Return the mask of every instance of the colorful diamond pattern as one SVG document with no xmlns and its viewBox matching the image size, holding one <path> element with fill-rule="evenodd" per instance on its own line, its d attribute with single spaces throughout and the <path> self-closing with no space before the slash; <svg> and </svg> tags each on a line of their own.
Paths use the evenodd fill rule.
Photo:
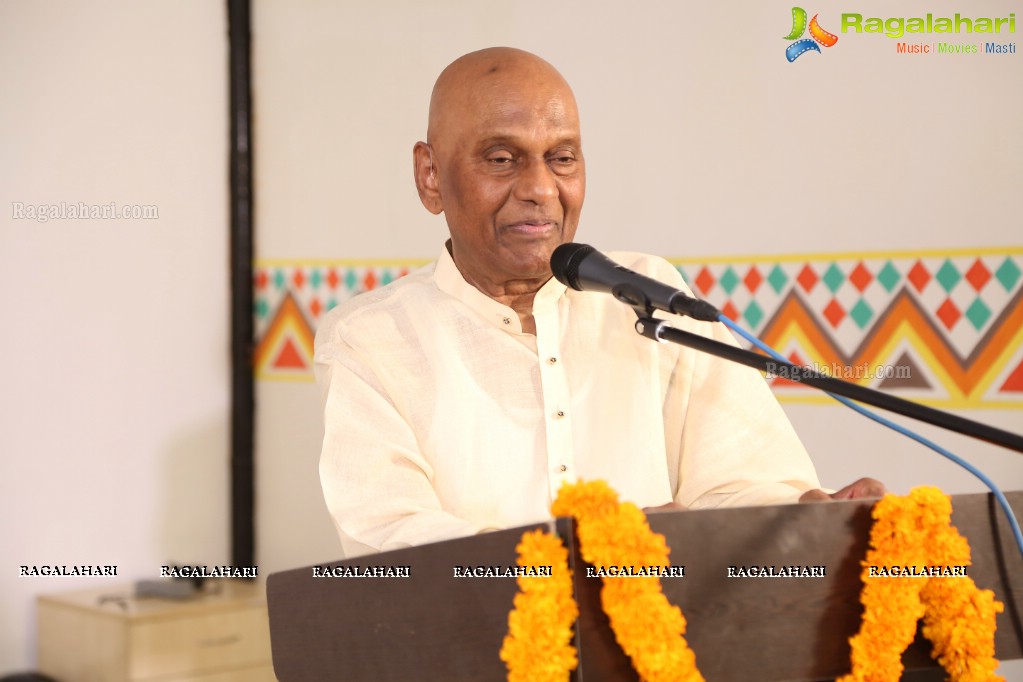
<svg viewBox="0 0 1023 682">
<path fill-rule="evenodd" d="M 891 324 L 891 304 L 909 292 L 915 308 L 933 322 L 933 328 L 961 358 L 978 357 L 973 349 L 989 341 L 1001 320 L 1010 320 L 1008 305 L 1018 305 L 1023 289 L 1023 254 L 1012 253 L 1008 256 L 955 254 L 909 258 L 899 256 L 797 261 L 749 260 L 726 263 L 675 265 L 681 275 L 692 283 L 697 295 L 720 307 L 723 313 L 761 334 L 769 330 L 782 305 L 795 299 L 840 353 L 853 353 L 882 323 Z M 255 297 L 253 312 L 259 337 L 276 317 L 283 297 L 291 296 L 313 328 L 325 313 L 355 294 L 385 285 L 408 273 L 408 266 L 320 265 L 295 264 L 257 267 L 252 280 Z M 992 395 L 1016 385 L 1002 378 L 985 384 Z M 311 367 L 311 358 L 302 357 L 300 366 Z M 1006 372 L 1021 364 L 1016 359 Z M 686 272 L 696 275 L 695 280 L 688 280 Z M 798 349 L 807 341 L 796 341 Z"/>
<path fill-rule="evenodd" d="M 729 300 L 720 310 L 726 317 L 734 321 L 738 320 L 739 312 L 731 300 Z"/>
<path fill-rule="evenodd" d="M 1006 291 L 1011 291 L 1019 280 L 1021 274 L 1021 270 L 1012 259 L 1007 257 L 995 272 L 995 276 Z"/>
<path fill-rule="evenodd" d="M 763 309 L 753 299 L 743 312 L 743 316 L 749 326 L 753 328 L 756 328 L 764 317 Z"/>
<path fill-rule="evenodd" d="M 946 298 L 936 312 L 937 316 L 948 330 L 952 330 L 963 315 L 951 298 Z"/>
<path fill-rule="evenodd" d="M 763 281 L 763 278 L 756 266 L 757 265 L 752 265 L 743 280 L 746 287 L 751 293 L 755 294 L 757 289 Z"/>
<path fill-rule="evenodd" d="M 887 292 L 891 293 L 902 277 L 889 259 L 878 274 L 877 279 Z"/>
<path fill-rule="evenodd" d="M 768 276 L 767 281 L 775 292 L 780 294 L 788 282 L 789 278 L 779 264 L 775 264 Z"/>
<path fill-rule="evenodd" d="M 733 269 L 729 266 L 722 275 L 718 281 L 718 283 L 725 291 L 729 295 L 731 295 L 740 281 L 739 278 Z"/>
<path fill-rule="evenodd" d="M 707 267 L 703 267 L 697 276 L 694 282 L 700 291 L 705 295 L 709 294 L 716 281 L 713 275 Z"/>
<path fill-rule="evenodd" d="M 835 263 L 831 263 L 822 278 L 824 283 L 832 293 L 835 293 L 844 282 L 846 278 L 845 274 L 842 271 Z"/>
<path fill-rule="evenodd" d="M 918 260 L 911 269 L 907 278 L 918 292 L 922 293 L 932 278 L 927 268 L 923 265 L 922 261 Z"/>
<path fill-rule="evenodd" d="M 841 305 L 836 299 L 832 298 L 831 300 L 822 313 L 831 325 L 832 327 L 837 328 L 846 315 L 846 312 Z"/>
<path fill-rule="evenodd" d="M 950 259 L 946 259 L 934 277 L 946 292 L 950 292 L 963 277 Z"/>
<path fill-rule="evenodd" d="M 819 280 L 819 278 L 817 274 L 810 264 L 806 264 L 801 270 L 797 277 L 797 281 L 806 293 L 811 293 Z"/>
<path fill-rule="evenodd" d="M 872 275 L 861 260 L 853 270 L 849 277 L 850 282 L 862 293 L 874 279 Z"/>
<path fill-rule="evenodd" d="M 992 314 L 991 310 L 979 296 L 971 304 L 965 312 L 965 316 L 973 326 L 978 331 L 983 327 L 990 318 Z"/>
<path fill-rule="evenodd" d="M 860 298 L 848 313 L 860 329 L 864 329 L 870 322 L 874 315 L 874 311 L 864 299 Z"/>
<path fill-rule="evenodd" d="M 974 263 L 967 272 L 965 278 L 977 292 L 981 292 L 984 287 L 990 280 L 992 276 L 990 270 L 986 267 L 981 259 L 978 257 Z"/>
</svg>

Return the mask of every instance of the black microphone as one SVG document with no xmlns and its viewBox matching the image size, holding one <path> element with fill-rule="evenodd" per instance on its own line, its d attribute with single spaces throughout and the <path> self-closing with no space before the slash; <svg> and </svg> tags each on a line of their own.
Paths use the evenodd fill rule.
<svg viewBox="0 0 1023 682">
<path fill-rule="evenodd" d="M 562 283 L 576 291 L 587 291 L 613 294 L 616 299 L 634 307 L 653 308 L 711 322 L 718 321 L 720 313 L 715 307 L 704 301 L 694 298 L 671 286 L 635 272 L 613 261 L 588 244 L 566 243 L 557 247 L 552 254 L 550 264 L 553 275 Z"/>
</svg>

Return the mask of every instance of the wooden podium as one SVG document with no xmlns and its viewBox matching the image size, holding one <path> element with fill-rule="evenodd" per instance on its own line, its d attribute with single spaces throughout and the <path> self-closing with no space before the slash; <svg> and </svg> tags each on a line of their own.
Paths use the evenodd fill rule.
<svg viewBox="0 0 1023 682">
<path fill-rule="evenodd" d="M 684 565 L 684 577 L 661 579 L 667 598 L 682 609 L 688 621 L 687 640 L 696 654 L 698 667 L 708 681 L 831 680 L 849 670 L 849 638 L 859 630 L 860 562 L 867 552 L 871 501 L 851 501 L 713 510 L 656 513 L 649 516 L 652 529 L 667 536 L 673 566 Z M 409 567 L 409 577 L 313 577 L 322 567 L 307 567 L 269 575 L 267 586 L 274 670 L 280 682 L 445 680 L 498 681 L 506 678 L 506 669 L 498 657 L 517 585 L 512 578 L 455 577 L 455 567 L 515 566 L 515 547 L 525 527 L 325 564 L 341 573 L 348 567 Z M 968 571 L 979 587 L 993 590 L 1006 609 L 998 617 L 996 651 L 1001 661 L 1023 657 L 1023 563 L 1006 520 L 989 493 L 953 496 L 953 523 L 971 544 L 973 564 Z M 599 604 L 600 578 L 587 578 L 570 519 L 559 519 L 549 525 L 532 526 L 555 529 L 568 545 L 579 611 L 575 643 L 581 661 L 572 679 L 596 682 L 638 679 L 617 644 Z M 907 670 L 903 680 L 944 680 L 943 672 L 930 657 L 930 643 L 919 636 L 903 657 Z M 728 577 L 729 566 L 825 566 L 825 577 Z M 1006 494 L 1018 517 L 1023 517 L 1023 491 Z"/>
</svg>

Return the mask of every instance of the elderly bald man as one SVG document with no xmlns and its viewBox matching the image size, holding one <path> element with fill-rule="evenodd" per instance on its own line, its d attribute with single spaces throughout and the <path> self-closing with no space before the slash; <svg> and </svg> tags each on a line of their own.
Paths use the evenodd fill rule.
<svg viewBox="0 0 1023 682">
<path fill-rule="evenodd" d="M 348 557 L 546 520 L 560 484 L 577 479 L 605 479 L 626 499 L 645 507 L 714 507 L 877 495 L 884 486 L 865 478 L 831 496 L 820 490 L 814 467 L 759 373 L 688 349 L 651 342 L 633 332 L 634 313 L 608 296 L 569 290 L 551 277 L 552 250 L 575 237 L 585 194 L 585 166 L 577 107 L 571 88 L 551 65 L 533 54 L 509 48 L 492 48 L 465 55 L 448 66 L 437 79 L 430 105 L 427 141 L 414 144 L 413 155 L 416 188 L 427 211 L 444 215 L 451 235 L 436 262 L 382 288 L 357 296 L 328 313 L 317 332 L 315 360 L 324 406 L 325 430 L 320 470 L 325 499 Z M 684 288 L 678 273 L 666 260 L 621 252 L 611 256 L 631 269 Z M 734 343 L 722 325 L 677 319 L 675 326 Z"/>
</svg>

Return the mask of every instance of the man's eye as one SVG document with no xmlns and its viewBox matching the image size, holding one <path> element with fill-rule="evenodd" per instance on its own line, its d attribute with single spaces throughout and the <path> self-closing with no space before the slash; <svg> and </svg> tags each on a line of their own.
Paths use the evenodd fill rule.
<svg viewBox="0 0 1023 682">
<path fill-rule="evenodd" d="M 576 167 L 577 160 L 575 156 L 568 154 L 560 154 L 548 158 L 547 162 L 552 171 L 556 174 L 561 175 L 568 175 L 573 173 L 577 170 Z"/>
<path fill-rule="evenodd" d="M 488 159 L 489 162 L 495 165 L 506 165 L 511 163 L 514 159 L 507 155 L 501 155 L 499 156 L 493 156 Z"/>
</svg>

